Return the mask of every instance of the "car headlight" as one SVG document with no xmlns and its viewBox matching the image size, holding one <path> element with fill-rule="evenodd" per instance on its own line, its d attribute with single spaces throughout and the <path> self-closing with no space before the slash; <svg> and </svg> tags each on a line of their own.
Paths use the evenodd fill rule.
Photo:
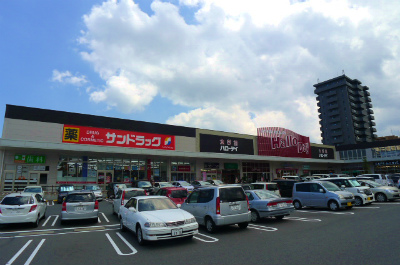
<svg viewBox="0 0 400 265">
<path fill-rule="evenodd" d="M 166 224 L 162 222 L 146 222 L 144 226 L 147 227 L 153 228 L 154 227 L 166 227 Z"/>
<path fill-rule="evenodd" d="M 340 194 L 339 194 L 339 198 L 342 199 L 346 198 L 342 195 Z"/>
<path fill-rule="evenodd" d="M 185 224 L 189 224 L 197 222 L 195 221 L 197 220 L 193 217 L 194 218 L 185 219 Z"/>
<path fill-rule="evenodd" d="M 357 192 L 360 193 L 364 193 L 366 192 L 362 189 L 358 189 Z"/>
</svg>

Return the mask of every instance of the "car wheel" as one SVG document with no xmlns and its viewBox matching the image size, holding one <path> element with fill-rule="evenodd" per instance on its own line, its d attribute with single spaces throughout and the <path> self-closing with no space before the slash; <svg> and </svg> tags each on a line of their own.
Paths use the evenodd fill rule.
<svg viewBox="0 0 400 265">
<path fill-rule="evenodd" d="M 126 231 L 126 227 L 124 226 L 122 218 L 120 218 L 120 229 L 122 232 Z"/>
<path fill-rule="evenodd" d="M 239 223 L 238 225 L 240 229 L 244 229 L 247 228 L 249 223 L 247 222 L 243 223 Z"/>
<path fill-rule="evenodd" d="M 279 215 L 281 216 L 276 216 L 274 217 L 278 220 L 282 220 L 284 217 L 284 215 Z"/>
<path fill-rule="evenodd" d="M 339 208 L 339 206 L 337 202 L 332 200 L 330 202 L 329 200 L 328 206 L 331 211 L 337 211 Z"/>
<path fill-rule="evenodd" d="M 142 230 L 140 226 L 140 224 L 137 228 L 136 233 L 137 240 L 140 246 L 141 245 L 145 245 L 146 242 L 145 241 L 143 238 Z"/>
<path fill-rule="evenodd" d="M 36 220 L 33 224 L 33 228 L 34 226 L 35 228 L 39 226 L 40 219 L 40 215 L 38 215 Z"/>
<path fill-rule="evenodd" d="M 363 205 L 363 201 L 362 198 L 358 197 L 355 197 L 355 205 L 358 206 L 362 206 Z"/>
<path fill-rule="evenodd" d="M 260 217 L 257 211 L 255 210 L 251 210 L 251 221 L 254 222 L 258 222 L 260 219 Z"/>
<path fill-rule="evenodd" d="M 206 228 L 209 233 L 214 233 L 216 230 L 216 226 L 213 220 L 211 219 L 213 218 L 208 217 L 206 220 Z"/>
<path fill-rule="evenodd" d="M 295 208 L 295 209 L 300 210 L 298 209 L 302 209 L 302 205 L 301 205 L 300 201 L 296 200 L 293 202 L 293 204 Z"/>
<path fill-rule="evenodd" d="M 375 195 L 376 200 L 379 202 L 386 202 L 387 200 L 387 199 L 386 195 L 382 193 L 379 193 Z"/>
</svg>

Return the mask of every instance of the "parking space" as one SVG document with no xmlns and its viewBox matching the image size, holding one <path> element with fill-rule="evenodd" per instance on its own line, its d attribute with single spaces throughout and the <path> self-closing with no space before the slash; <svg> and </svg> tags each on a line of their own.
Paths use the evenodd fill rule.
<svg viewBox="0 0 400 265">
<path fill-rule="evenodd" d="M 208 234 L 202 226 L 198 234 L 194 236 L 192 240 L 182 239 L 156 242 L 145 246 L 140 246 L 132 232 L 121 232 L 119 228 L 118 219 L 111 211 L 111 202 L 104 201 L 100 205 L 99 222 L 95 224 L 88 222 L 71 222 L 64 225 L 60 225 L 59 214 L 62 205 L 55 205 L 49 209 L 46 218 L 42 220 L 38 228 L 33 228 L 27 225 L 20 226 L 0 227 L 0 241 L 1 247 L 0 264 L 53 264 L 54 260 L 60 255 L 69 259 L 57 262 L 57 264 L 85 263 L 108 264 L 116 262 L 129 262 L 128 258 L 132 257 L 141 264 L 167 259 L 175 249 L 183 259 L 176 263 L 158 262 L 158 264 L 181 264 L 185 261 L 190 263 L 191 256 L 196 257 L 197 252 L 214 254 L 220 252 L 228 251 L 246 256 L 253 253 L 253 249 L 269 242 L 296 251 L 298 244 L 308 244 L 314 248 L 320 248 L 314 238 L 324 235 L 335 248 L 342 249 L 341 255 L 345 255 L 344 248 L 354 252 L 353 245 L 343 247 L 339 244 L 344 240 L 355 242 L 351 235 L 347 236 L 347 231 L 360 232 L 359 236 L 363 242 L 373 242 L 374 250 L 385 251 L 384 247 L 389 244 L 376 236 L 383 229 L 394 230 L 397 226 L 396 221 L 400 221 L 398 215 L 393 215 L 399 210 L 400 202 L 378 203 L 362 207 L 355 207 L 351 210 L 331 211 L 307 208 L 296 211 L 282 220 L 271 219 L 264 219 L 257 223 L 250 223 L 247 229 L 241 229 L 236 226 L 223 227 L 214 234 Z M 204 264 L 237 264 L 234 258 L 226 257 L 228 262 L 222 261 L 219 256 L 214 262 L 208 256 L 203 259 Z M 377 231 L 371 230 L 371 220 L 377 223 Z M 267 251 L 269 256 L 280 254 Z M 373 256 L 364 253 L 369 260 Z M 328 260 L 325 264 L 336 264 Z M 368 233 L 362 231 L 368 228 Z M 364 264 L 374 264 L 365 261 Z M 277 261 L 270 264 L 279 264 Z M 274 251 L 280 251 L 274 247 Z"/>
</svg>

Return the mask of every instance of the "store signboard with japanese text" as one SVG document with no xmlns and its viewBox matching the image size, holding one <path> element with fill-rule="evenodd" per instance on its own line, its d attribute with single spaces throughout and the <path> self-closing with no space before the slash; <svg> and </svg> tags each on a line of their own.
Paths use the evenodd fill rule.
<svg viewBox="0 0 400 265">
<path fill-rule="evenodd" d="M 175 150 L 175 136 L 156 134 L 110 129 L 99 128 L 80 126 L 68 125 L 64 125 L 62 142 L 65 143 L 84 144 L 106 146 L 126 147 L 135 148 L 155 149 L 166 150 Z"/>
<path fill-rule="evenodd" d="M 200 152 L 228 153 L 231 154 L 243 154 L 254 155 L 254 148 L 252 139 L 248 139 L 226 136 L 213 135 L 205 134 L 200 134 Z"/>
<path fill-rule="evenodd" d="M 259 155 L 266 156 L 293 157 L 307 158 L 311 158 L 310 142 L 309 137 L 303 136 L 296 133 L 290 130 L 278 127 L 265 127 L 257 129 L 258 143 L 258 151 Z"/>
<path fill-rule="evenodd" d="M 16 163 L 20 163 L 37 164 L 45 164 L 46 162 L 46 156 L 30 155 L 25 155 L 17 154 L 15 155 L 14 156 L 14 162 Z"/>
<path fill-rule="evenodd" d="M 325 148 L 312 146 L 311 148 L 312 158 L 319 159 L 334 159 L 334 149 L 332 148 Z"/>
</svg>

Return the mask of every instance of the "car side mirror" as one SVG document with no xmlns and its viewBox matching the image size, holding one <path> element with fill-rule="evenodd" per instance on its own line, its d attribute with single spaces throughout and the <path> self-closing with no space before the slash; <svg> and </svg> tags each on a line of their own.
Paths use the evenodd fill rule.
<svg viewBox="0 0 400 265">
<path fill-rule="evenodd" d="M 181 208 L 181 204 L 177 204 L 177 207 L 180 208 Z"/>
<path fill-rule="evenodd" d="M 129 207 L 128 210 L 132 212 L 136 212 L 136 209 L 133 207 Z"/>
<path fill-rule="evenodd" d="M 325 190 L 323 189 L 319 189 L 320 194 L 321 193 L 325 193 Z"/>
</svg>

